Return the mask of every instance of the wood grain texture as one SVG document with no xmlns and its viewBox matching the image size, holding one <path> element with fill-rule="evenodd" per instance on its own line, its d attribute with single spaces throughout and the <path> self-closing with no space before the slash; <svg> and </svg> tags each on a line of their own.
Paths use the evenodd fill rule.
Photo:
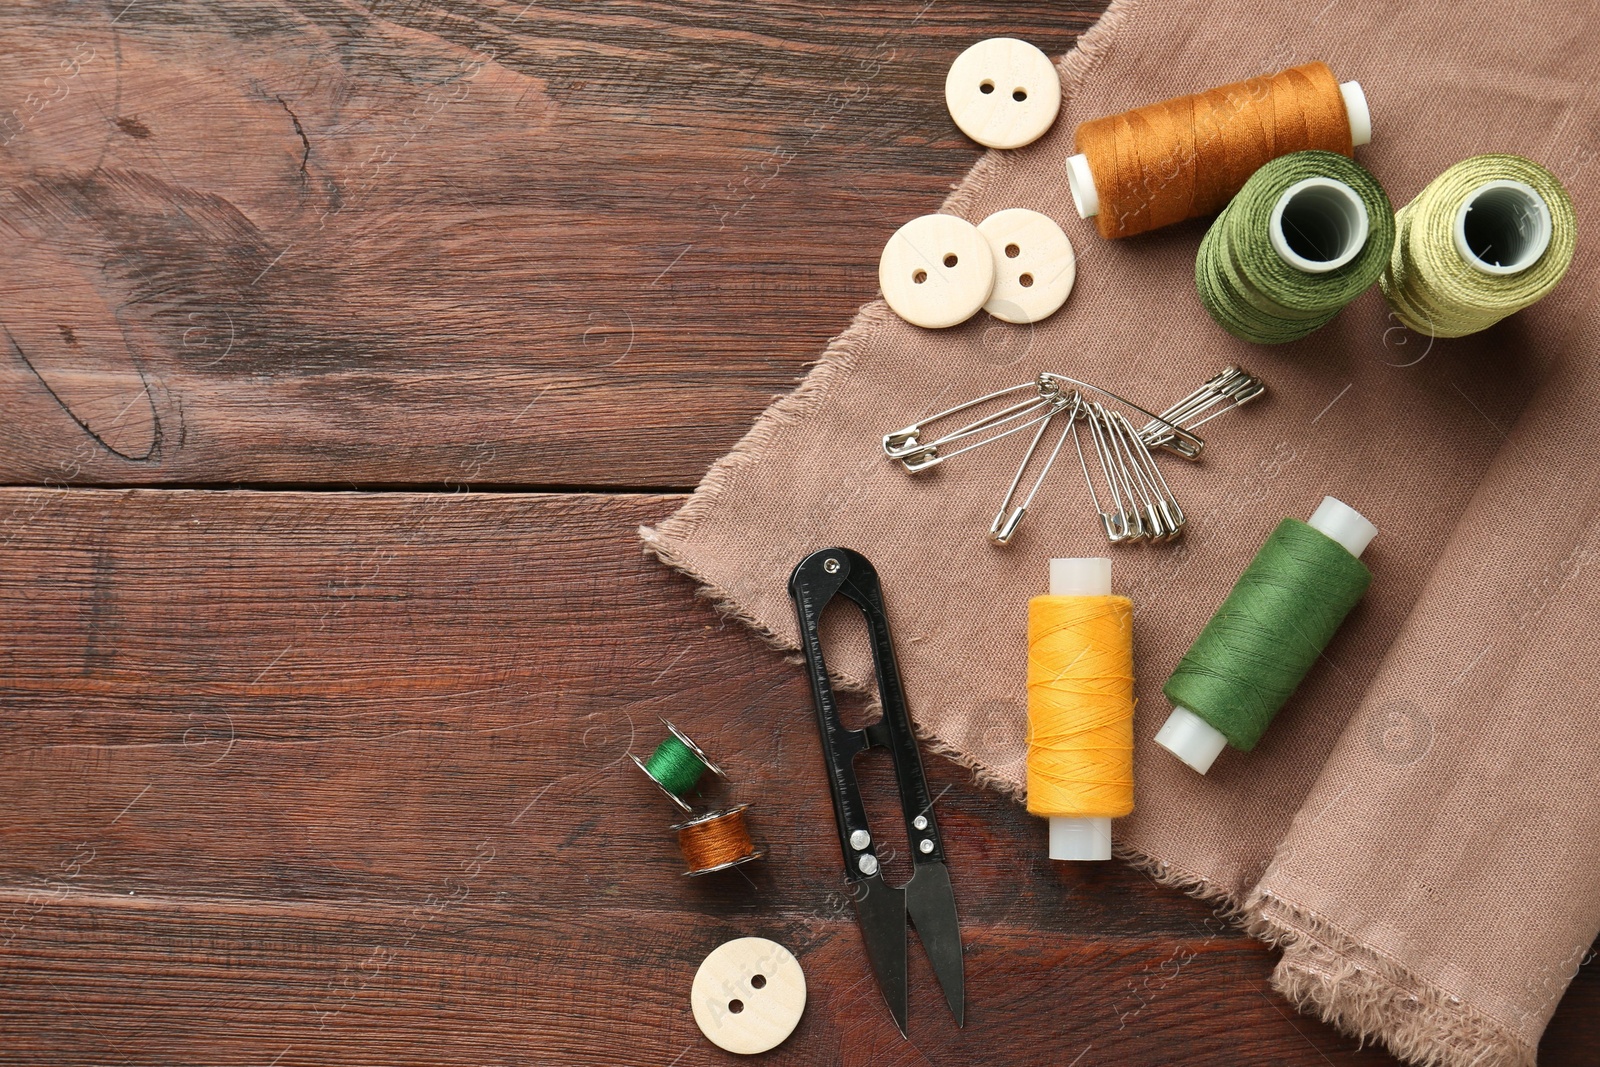
<svg viewBox="0 0 1600 1067">
<path fill-rule="evenodd" d="M 0 483 L 691 487 L 876 289 L 877 254 L 896 225 L 934 208 L 981 151 L 957 131 L 943 108 L 943 73 L 964 46 L 983 36 L 1012 33 L 1060 54 L 1103 5 L 878 2 L 821 10 L 807 3 L 600 3 L 143 0 L 103 4 L 25 0 L 0 7 L 0 218 L 10 259 L 0 283 L 0 389 L 10 416 L 0 428 Z"/>
<path fill-rule="evenodd" d="M 290 493 L 12 489 L 0 491 L 0 700 L 6 816 L 0 852 L 0 1063 L 707 1064 L 734 1061 L 698 1037 L 687 989 L 703 955 L 732 936 L 770 936 L 795 952 L 806 969 L 811 1001 L 798 1031 L 766 1061 L 785 1064 L 960 1062 L 1079 1064 L 1377 1065 L 1394 1062 L 1298 1015 L 1266 987 L 1272 954 L 1189 900 L 1118 864 L 1068 866 L 1043 859 L 1043 826 L 942 759 L 929 759 L 967 947 L 969 1025 L 955 1030 L 924 957 L 912 948 L 911 1043 L 901 1041 L 869 977 L 843 882 L 804 672 L 693 597 L 688 583 L 641 556 L 632 529 L 676 508 L 678 496 Z M 665 802 L 623 757 L 660 739 L 660 714 L 678 721 L 726 766 L 735 783 L 714 794 L 748 802 L 771 855 L 734 873 L 684 880 Z M 1600 977 L 1587 966 L 1561 1006 L 1541 1063 L 1590 1064 L 1600 1039 Z M 868 764 L 875 827 L 894 828 L 888 767 Z"/>
</svg>

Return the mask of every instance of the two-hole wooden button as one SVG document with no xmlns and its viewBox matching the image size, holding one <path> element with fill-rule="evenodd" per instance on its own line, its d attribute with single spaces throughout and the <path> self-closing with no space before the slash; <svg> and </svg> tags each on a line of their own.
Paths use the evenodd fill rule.
<svg viewBox="0 0 1600 1067">
<path fill-rule="evenodd" d="M 898 229 L 884 247 L 879 266 L 879 280 L 886 302 L 902 318 L 920 327 L 937 328 L 952 326 L 971 318 L 989 300 L 995 280 L 995 266 L 989 242 L 972 224 L 954 215 L 930 214 L 912 220 Z"/>
<path fill-rule="evenodd" d="M 1037 46 L 1012 38 L 994 38 L 977 42 L 959 55 L 948 71 L 945 88 L 947 107 L 958 127 L 969 137 L 990 148 L 1009 149 L 1028 145 L 1048 131 L 1058 115 L 1061 98 L 1060 79 L 1054 64 Z"/>
<path fill-rule="evenodd" d="M 1013 208 L 996 212 L 982 221 L 977 228 L 990 245 L 996 268 L 996 275 L 991 294 L 983 309 L 995 317 L 1013 323 L 1033 323 L 1050 316 L 1066 301 L 1075 281 L 1075 254 L 1069 239 L 1054 221 L 1041 213 L 1022 208 Z"/>
<path fill-rule="evenodd" d="M 696 973 L 691 990 L 691 1002 L 695 1020 L 706 1037 L 723 1050 L 739 1054 L 754 1054 L 768 1051 L 784 1041 L 797 1026 L 807 1000 L 804 974 L 794 955 L 778 943 L 759 937 L 744 937 L 723 944 L 708 954 Z"/>
<path fill-rule="evenodd" d="M 955 216 L 940 214 L 923 216 L 906 223 L 889 240 L 880 259 L 879 280 L 886 303 L 903 319 L 924 328 L 944 328 L 964 322 L 981 309 L 1004 321 L 1022 324 L 1040 321 L 1057 311 L 1069 296 L 1075 280 L 1075 255 L 1069 239 L 1055 222 L 1041 213 L 1014 207 L 993 213 L 976 227 Z"/>
</svg>

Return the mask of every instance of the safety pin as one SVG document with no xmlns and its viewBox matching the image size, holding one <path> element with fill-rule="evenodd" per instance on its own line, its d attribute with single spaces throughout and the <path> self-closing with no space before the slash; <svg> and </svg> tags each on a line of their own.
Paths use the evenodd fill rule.
<svg viewBox="0 0 1600 1067">
<path fill-rule="evenodd" d="M 1191 430 L 1265 393 L 1265 386 L 1261 379 L 1238 367 L 1228 366 L 1193 392 L 1161 413 L 1161 418 L 1147 423 L 1140 432 L 1140 436 L 1152 447 L 1165 447 L 1162 438 L 1164 425 L 1179 424 Z M 1196 420 L 1196 416 L 1225 401 L 1224 407 Z"/>
<path fill-rule="evenodd" d="M 1190 460 L 1198 459 L 1206 444 L 1203 439 L 1163 415 L 1158 415 L 1139 405 L 1109 390 L 1054 372 L 1045 372 L 1040 375 L 1040 381 L 1051 379 L 1069 383 L 1082 389 L 1089 389 L 1148 417 L 1157 428 L 1155 432 L 1163 438 L 1162 443 L 1158 446 Z"/>
<path fill-rule="evenodd" d="M 1031 489 L 1021 505 L 1011 509 L 1011 504 L 1027 469 L 1053 419 L 1064 411 L 1065 407 L 1054 410 L 1043 421 L 1028 448 L 1001 502 L 1000 507 L 991 525 L 989 536 L 993 543 L 1003 546 L 1008 544 L 1022 521 L 1069 436 L 1074 436 L 1074 425 L 1083 406 L 1082 395 L 1075 390 L 1071 392 L 1072 406 L 1065 414 L 1067 422 L 1054 448 L 1050 453 Z"/>
<path fill-rule="evenodd" d="M 1063 397 L 1056 382 L 1042 375 L 1034 381 L 1002 389 L 948 409 L 883 437 L 884 452 L 889 458 L 900 460 L 907 470 L 914 473 L 936 465 L 956 456 L 999 440 L 1050 418 L 1072 401 L 1073 394 Z M 928 425 L 1024 389 L 1035 389 L 1035 396 L 982 417 L 926 443 L 921 440 Z M 999 432 L 951 451 L 941 451 L 942 447 L 1019 419 L 1025 420 Z"/>
<path fill-rule="evenodd" d="M 1092 408 L 1086 408 L 1084 412 L 1093 450 L 1099 462 L 1106 486 L 1108 503 L 1114 505 L 1110 511 L 1103 508 L 1083 453 L 1080 436 L 1074 433 L 1074 442 L 1085 478 L 1094 506 L 1102 521 L 1108 540 L 1112 543 L 1122 543 L 1139 539 L 1140 535 L 1134 522 L 1131 522 L 1123 501 L 1123 490 L 1112 463 L 1110 450 L 1103 438 L 1099 420 Z"/>
<path fill-rule="evenodd" d="M 1117 412 L 1104 412 L 1127 458 L 1137 494 L 1144 503 L 1147 533 L 1151 540 L 1169 541 L 1180 535 L 1186 524 L 1182 511 L 1147 447 L 1124 414 Z"/>
</svg>

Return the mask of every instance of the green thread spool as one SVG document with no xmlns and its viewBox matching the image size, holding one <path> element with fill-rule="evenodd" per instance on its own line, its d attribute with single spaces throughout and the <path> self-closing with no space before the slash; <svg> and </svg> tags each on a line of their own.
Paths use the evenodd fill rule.
<svg viewBox="0 0 1600 1067">
<path fill-rule="evenodd" d="M 1336 499 L 1327 496 L 1307 523 L 1287 517 L 1271 534 L 1165 684 L 1163 692 L 1176 707 L 1154 739 L 1203 775 L 1226 744 L 1245 752 L 1252 751 L 1269 724 L 1317 660 L 1339 626 L 1370 584 L 1371 574 L 1358 557 L 1378 531 L 1363 516 Z"/>
<path fill-rule="evenodd" d="M 698 785 L 704 774 L 708 770 L 720 777 L 727 777 L 724 773 L 696 743 L 669 721 L 662 719 L 669 733 L 644 762 L 629 753 L 636 765 L 682 810 L 690 813 L 693 808 L 682 798 Z"/>
<path fill-rule="evenodd" d="M 1397 214 L 1398 238 L 1380 283 L 1394 315 L 1408 328 L 1432 337 L 1458 337 L 1478 332 L 1544 298 L 1567 273 L 1576 244 L 1576 218 L 1570 196 L 1557 178 L 1535 162 L 1515 155 L 1480 155 L 1450 166 Z"/>
<path fill-rule="evenodd" d="M 1301 339 L 1324 325 L 1378 280 L 1393 248 L 1395 229 L 1390 202 L 1376 179 L 1355 161 L 1333 152 L 1309 149 L 1270 161 L 1255 172 L 1204 235 L 1196 262 L 1196 285 L 1201 301 L 1216 322 L 1234 336 L 1253 343 L 1272 344 Z"/>
</svg>

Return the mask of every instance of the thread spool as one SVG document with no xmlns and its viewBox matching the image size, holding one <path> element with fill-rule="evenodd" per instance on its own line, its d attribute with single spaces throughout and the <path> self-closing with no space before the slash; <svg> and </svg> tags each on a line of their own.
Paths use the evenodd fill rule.
<svg viewBox="0 0 1600 1067">
<path fill-rule="evenodd" d="M 1257 343 L 1281 343 L 1302 338 L 1323 326 L 1376 282 L 1388 263 L 1396 233 L 1390 203 L 1379 182 L 1356 161 L 1332 152 L 1310 150 L 1272 159 L 1253 174 L 1204 235 L 1196 261 L 1195 282 L 1202 303 L 1217 323 L 1239 339 Z"/>
<path fill-rule="evenodd" d="M 1075 135 L 1078 152 L 1066 162 L 1069 190 L 1081 218 L 1094 218 L 1103 238 L 1125 237 L 1219 211 L 1257 169 L 1275 157 L 1306 149 L 1322 149 L 1348 156 L 1371 139 L 1371 114 L 1359 82 L 1338 83 L 1325 63 L 1314 62 L 1192 95 L 1175 98 L 1080 124 Z"/>
<path fill-rule="evenodd" d="M 673 826 L 678 835 L 679 846 L 689 867 L 684 876 L 699 876 L 730 868 L 759 858 L 765 853 L 752 842 L 744 815 L 748 805 L 742 804 L 729 809 L 713 811 Z"/>
<path fill-rule="evenodd" d="M 1111 820 L 1133 811 L 1133 720 L 1132 603 L 1126 598 L 1111 595 L 1111 560 L 1105 558 L 1051 559 L 1050 594 L 1029 601 L 1028 705 L 1029 743 L 1027 763 L 1028 811 L 1049 818 L 1049 857 L 1055 860 L 1105 860 L 1111 857 Z"/>
<path fill-rule="evenodd" d="M 1378 531 L 1368 520 L 1339 500 L 1326 496 L 1307 524 L 1287 517 L 1267 540 L 1162 689 L 1175 708 L 1154 740 L 1203 775 L 1226 745 L 1247 752 L 1254 748 L 1271 720 L 1292 694 L 1370 583 L 1371 575 L 1359 558 Z"/>
<path fill-rule="evenodd" d="M 1398 238 L 1380 282 L 1391 309 L 1404 325 L 1421 334 L 1437 337 L 1457 337 L 1478 332 L 1544 298 L 1560 281 L 1570 265 L 1576 243 L 1576 217 L 1570 197 L 1558 179 L 1539 164 L 1515 155 L 1480 155 L 1450 166 L 1397 214 Z"/>
<path fill-rule="evenodd" d="M 726 774 L 700 747 L 671 722 L 661 719 L 670 735 L 660 743 L 646 760 L 642 761 L 630 752 L 630 757 L 643 773 L 683 812 L 693 811 L 684 796 L 697 786 L 707 770 L 726 780 Z"/>
</svg>

